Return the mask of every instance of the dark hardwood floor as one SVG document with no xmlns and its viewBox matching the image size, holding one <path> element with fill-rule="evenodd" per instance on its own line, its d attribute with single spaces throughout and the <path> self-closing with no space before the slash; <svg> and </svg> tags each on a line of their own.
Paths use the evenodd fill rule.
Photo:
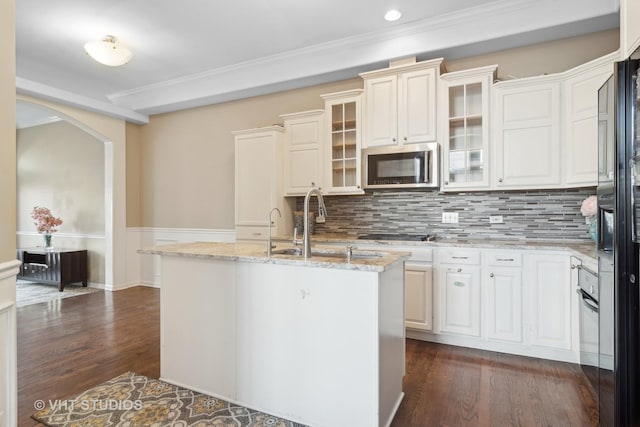
<svg viewBox="0 0 640 427">
<path fill-rule="evenodd" d="M 22 307 L 17 310 L 18 378 L 18 426 L 43 426 L 29 418 L 35 412 L 34 402 L 39 399 L 46 401 L 67 398 L 127 371 L 131 371 L 151 377 L 159 378 L 159 301 L 160 292 L 156 288 L 136 287 L 116 292 L 100 292 L 63 299 L 55 303 L 43 303 Z"/>
<path fill-rule="evenodd" d="M 392 425 L 397 427 L 466 426 L 597 426 L 597 406 L 586 379 L 577 365 L 409 340 L 407 344 L 407 372 L 404 389 L 406 394 Z M 18 309 L 18 371 L 19 427 L 41 425 L 30 419 L 35 401 L 64 399 L 127 371 L 132 371 L 155 378 L 159 377 L 159 290 L 150 288 L 137 287 L 113 293 L 101 292 L 64 299 L 56 304 L 38 304 Z"/>
</svg>

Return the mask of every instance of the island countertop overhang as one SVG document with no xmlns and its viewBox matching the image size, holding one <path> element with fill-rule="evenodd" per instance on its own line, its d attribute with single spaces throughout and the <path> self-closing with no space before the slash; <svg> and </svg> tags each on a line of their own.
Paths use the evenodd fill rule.
<svg viewBox="0 0 640 427">
<path fill-rule="evenodd" d="M 165 256 L 199 258 L 229 261 L 314 267 L 375 272 L 381 272 L 392 266 L 405 261 L 411 256 L 410 252 L 363 251 L 353 250 L 356 255 L 350 261 L 346 261 L 346 256 L 326 256 L 313 256 L 307 259 L 297 255 L 273 255 L 269 258 L 266 254 L 265 244 L 242 243 L 204 242 L 190 242 L 148 247 L 138 250 L 139 253 Z M 376 256 L 366 257 L 359 257 L 359 252 L 371 254 L 376 254 Z"/>
</svg>

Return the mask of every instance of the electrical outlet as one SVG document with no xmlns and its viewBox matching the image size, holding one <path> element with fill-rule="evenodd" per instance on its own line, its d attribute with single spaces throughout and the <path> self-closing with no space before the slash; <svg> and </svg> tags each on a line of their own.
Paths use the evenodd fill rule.
<svg viewBox="0 0 640 427">
<path fill-rule="evenodd" d="M 491 215 L 489 218 L 490 225 L 491 224 L 500 224 L 504 223 L 503 216 L 501 215 Z"/>
<path fill-rule="evenodd" d="M 458 212 L 442 212 L 442 223 L 458 223 Z"/>
</svg>

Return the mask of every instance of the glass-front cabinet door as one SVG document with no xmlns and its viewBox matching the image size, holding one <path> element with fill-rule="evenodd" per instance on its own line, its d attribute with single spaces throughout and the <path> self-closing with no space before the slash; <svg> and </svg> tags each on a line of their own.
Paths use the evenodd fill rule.
<svg viewBox="0 0 640 427">
<path fill-rule="evenodd" d="M 489 91 L 496 72 L 496 66 L 489 66 L 476 69 L 442 74 L 443 96 L 443 108 L 444 116 L 442 126 L 444 136 L 442 140 L 443 144 L 443 190 L 454 190 L 480 188 L 487 188 L 489 184 L 488 148 L 489 144 Z"/>
<path fill-rule="evenodd" d="M 362 90 L 353 90 L 344 92 L 322 95 L 325 102 L 325 115 L 328 135 L 327 142 L 331 145 L 329 149 L 324 150 L 326 154 L 325 169 L 325 179 L 326 193 L 343 194 L 359 194 L 363 193 L 361 185 L 361 159 L 360 155 L 361 139 L 361 98 Z"/>
</svg>

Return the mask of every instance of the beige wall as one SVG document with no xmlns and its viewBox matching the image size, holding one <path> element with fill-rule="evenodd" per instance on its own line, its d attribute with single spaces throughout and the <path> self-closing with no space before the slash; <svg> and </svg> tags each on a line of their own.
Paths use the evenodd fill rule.
<svg viewBox="0 0 640 427">
<path fill-rule="evenodd" d="M 34 232 L 35 230 L 30 214 L 34 206 L 45 206 L 51 209 L 53 214 L 62 218 L 64 222 L 59 229 L 60 233 L 77 234 L 104 234 L 104 143 L 64 120 L 55 123 L 17 130 L 17 216 L 17 231 L 22 232 Z"/>
<path fill-rule="evenodd" d="M 35 104 L 54 111 L 60 117 L 74 124 L 104 143 L 105 168 L 104 172 L 105 186 L 104 190 L 105 198 L 103 205 L 105 209 L 105 235 L 104 282 L 106 290 L 116 290 L 129 286 L 126 282 L 127 265 L 126 202 L 126 124 L 123 120 L 68 106 L 24 95 L 17 95 L 18 100 Z"/>
<path fill-rule="evenodd" d="M 0 263 L 16 259 L 16 208 L 16 175 L 15 112 L 15 71 L 14 0 L 1 0 L 0 6 L 0 156 Z"/>
<path fill-rule="evenodd" d="M 127 192 L 126 196 L 127 204 L 127 212 L 126 221 L 127 227 L 138 227 L 142 226 L 141 200 L 141 166 L 140 143 L 140 126 L 130 123 L 126 123 L 126 160 Z"/>
<path fill-rule="evenodd" d="M 619 46 L 619 31 L 616 29 L 534 45 L 450 61 L 445 60 L 447 71 L 456 71 L 486 65 L 498 64 L 498 79 L 507 79 L 511 76 L 519 78 L 562 72 L 617 50 Z"/>
<path fill-rule="evenodd" d="M 50 208 L 53 214 L 64 221 L 53 238 L 54 247 L 89 249 L 89 282 L 104 284 L 105 220 L 104 165 L 104 143 L 93 136 L 66 121 L 60 121 L 55 123 L 17 130 L 17 247 L 33 247 L 42 245 L 42 237 L 37 232 L 30 216 L 33 206 L 44 206 Z"/>
<path fill-rule="evenodd" d="M 150 124 L 140 127 L 141 159 L 142 225 L 148 227 L 234 229 L 234 149 L 232 131 L 281 123 L 280 114 L 323 108 L 321 94 L 362 87 L 360 78 L 216 105 L 150 117 Z M 137 184 L 130 182 L 128 177 L 128 191 Z"/>
<path fill-rule="evenodd" d="M 232 131 L 282 123 L 279 114 L 323 108 L 320 94 L 363 87 L 361 78 L 188 110 L 151 117 L 149 124 L 140 127 L 139 134 L 131 132 L 131 138 L 140 143 L 140 181 L 128 176 L 128 191 L 132 194 L 141 192 L 140 225 L 147 227 L 234 229 L 234 152 Z M 451 71 L 493 64 L 499 64 L 500 75 L 516 74 L 520 77 L 563 71 L 616 50 L 619 44 L 617 31 L 608 31 L 597 34 L 453 61 L 445 61 L 447 69 Z M 138 225 L 137 212 L 128 212 L 129 226 Z"/>
</svg>

